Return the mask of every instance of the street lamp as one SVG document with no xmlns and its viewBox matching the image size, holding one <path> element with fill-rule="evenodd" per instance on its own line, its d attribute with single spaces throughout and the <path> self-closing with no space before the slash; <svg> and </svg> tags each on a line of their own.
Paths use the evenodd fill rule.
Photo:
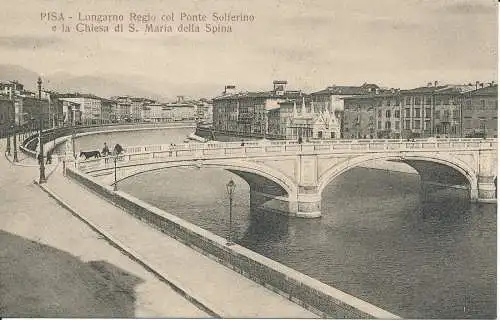
<svg viewBox="0 0 500 320">
<path fill-rule="evenodd" d="M 16 131 L 15 118 L 14 120 L 13 131 L 13 147 L 14 151 L 13 160 L 14 162 L 18 162 L 17 145 L 17 140 L 16 135 L 17 137 Z"/>
<path fill-rule="evenodd" d="M 39 77 L 37 82 L 38 86 L 38 93 L 39 115 L 39 145 L 40 143 L 39 150 L 39 157 L 38 159 L 40 167 L 39 168 L 40 172 L 39 183 L 41 184 L 46 182 L 45 171 L 44 160 L 44 156 L 42 136 L 43 118 L 42 120 L 43 112 L 42 114 L 41 93 L 41 88 L 42 82 L 41 77 Z"/>
<path fill-rule="evenodd" d="M 77 154 L 76 156 L 75 146 L 76 132 L 76 131 L 75 127 L 73 125 L 72 138 L 72 146 L 73 156 L 76 161 Z"/>
<path fill-rule="evenodd" d="M 229 233 L 227 245 L 229 246 L 234 244 L 232 241 L 232 197 L 236 186 L 233 180 L 231 179 L 227 184 L 226 186 L 227 192 L 229 196 Z"/>
<path fill-rule="evenodd" d="M 11 149 L 10 132 L 11 130 L 10 125 L 7 125 L 7 142 L 6 151 L 8 156 L 12 155 L 11 154 Z"/>
<path fill-rule="evenodd" d="M 118 190 L 117 185 L 117 159 L 118 155 L 117 153 L 114 157 L 114 185 L 113 190 L 116 191 Z"/>
</svg>

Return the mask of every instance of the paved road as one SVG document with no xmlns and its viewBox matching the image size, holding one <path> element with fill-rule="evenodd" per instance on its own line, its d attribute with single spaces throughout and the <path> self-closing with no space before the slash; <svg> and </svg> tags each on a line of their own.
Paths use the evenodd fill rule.
<svg viewBox="0 0 500 320">
<path fill-rule="evenodd" d="M 72 313 L 60 308 L 55 313 L 47 306 L 41 314 L 20 312 L 29 308 L 23 307 L 14 308 L 15 302 L 22 305 L 40 305 L 52 301 L 38 285 L 41 280 L 38 272 L 29 274 L 31 281 L 37 289 L 37 300 L 31 301 L 30 290 L 25 287 L 13 297 L 0 289 L 0 298 L 8 297 L 7 308 L 0 301 L 2 315 L 25 316 L 33 315 L 52 316 L 108 316 L 125 317 L 129 316 L 148 317 L 207 317 L 204 313 L 156 278 L 107 243 L 82 222 L 60 207 L 32 182 L 37 175 L 37 167 L 10 167 L 4 156 L 0 161 L 2 176 L 0 183 L 2 200 L 9 201 L 10 212 L 1 213 L 0 229 L 14 236 L 18 235 L 33 240 L 38 244 L 46 244 L 53 248 L 65 251 L 61 254 L 73 264 L 52 264 L 60 267 L 43 269 L 52 274 L 48 279 L 63 279 L 58 272 L 88 269 L 107 280 L 102 284 L 101 278 L 88 280 L 88 275 L 70 277 L 81 281 L 76 284 L 69 282 L 62 288 L 57 288 L 58 299 L 76 298 L 64 292 L 69 290 L 79 296 L 79 291 L 88 292 L 89 301 L 80 303 Z M 162 276 L 213 312 L 223 317 L 261 317 L 312 318 L 317 316 L 258 284 L 223 266 L 130 216 L 123 211 L 62 176 L 61 168 L 53 165 L 47 169 L 50 176 L 46 187 L 86 220 L 138 256 Z M 18 277 L 25 277 L 23 268 L 13 269 L 5 254 L 1 251 L 0 266 L 4 271 L 4 266 Z M 103 312 L 81 314 L 89 311 L 88 305 L 105 304 Z M 22 163 L 35 164 L 29 158 Z M 106 281 L 113 281 L 112 291 Z M 15 282 L 11 281 L 10 287 L 16 287 Z M 17 246 L 11 250 L 15 256 Z M 17 264 L 30 264 L 28 260 Z M 129 302 L 135 300 L 134 309 Z M 7 275 L 0 278 L 13 278 Z M 51 255 L 48 260 L 54 259 Z"/>
<path fill-rule="evenodd" d="M 19 154 L 22 166 L 11 166 L 4 156 L 5 140 L 0 140 L 0 147 L 0 303 L 0 316 L 17 317 L 202 317 L 209 316 L 143 268 L 105 241 L 96 233 L 58 204 L 32 182 L 39 174 L 34 162 Z M 49 166 L 48 174 L 54 167 Z"/>
</svg>

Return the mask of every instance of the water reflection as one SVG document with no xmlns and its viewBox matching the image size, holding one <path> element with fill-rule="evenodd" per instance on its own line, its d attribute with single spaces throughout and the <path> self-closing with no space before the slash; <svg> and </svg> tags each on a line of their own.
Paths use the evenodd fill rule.
<svg viewBox="0 0 500 320">
<path fill-rule="evenodd" d="M 431 202 L 421 203 L 419 176 L 380 170 L 357 168 L 345 172 L 324 189 L 322 204 L 322 217 L 318 219 L 299 219 L 261 212 L 249 212 L 249 187 L 244 180 L 224 170 L 202 168 L 204 169 L 171 169 L 143 174 L 123 181 L 121 189 L 154 205 L 221 236 L 226 237 L 229 231 L 229 204 L 225 184 L 232 178 L 237 184 L 233 204 L 233 230 L 237 242 L 261 254 L 353 295 L 407 318 L 496 318 L 496 204 L 470 204 L 465 190 L 442 189 L 433 191 Z M 158 135 L 153 144 L 165 140 L 168 136 Z M 101 144 L 102 139 L 87 142 Z M 138 140 L 128 144 L 140 144 Z"/>
<path fill-rule="evenodd" d="M 122 189 L 217 234 L 227 238 L 229 224 L 228 205 L 225 183 L 232 177 L 237 183 L 233 211 L 233 228 L 236 242 L 281 263 L 404 317 L 436 317 L 445 318 L 494 317 L 496 310 L 495 280 L 496 276 L 496 226 L 495 205 L 471 205 L 462 190 L 441 190 L 433 195 L 436 202 L 420 203 L 418 176 L 378 170 L 358 168 L 344 173 L 329 185 L 323 193 L 322 210 L 323 216 L 319 219 L 300 219 L 262 212 L 249 212 L 249 186 L 241 179 L 225 171 L 214 169 L 172 169 L 143 175 L 124 181 Z M 467 299 L 467 305 L 464 313 L 464 304 Z"/>
</svg>

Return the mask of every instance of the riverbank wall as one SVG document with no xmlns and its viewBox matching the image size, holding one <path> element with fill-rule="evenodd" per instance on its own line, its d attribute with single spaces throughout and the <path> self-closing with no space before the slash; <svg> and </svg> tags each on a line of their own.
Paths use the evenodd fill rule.
<svg viewBox="0 0 500 320">
<path fill-rule="evenodd" d="M 341 291 L 236 244 L 228 247 L 225 239 L 194 225 L 121 191 L 113 191 L 111 187 L 102 185 L 93 178 L 72 168 L 67 168 L 67 176 L 75 180 L 97 194 L 106 199 L 135 217 L 226 266 L 254 281 L 284 296 L 323 317 L 334 318 L 398 318 L 397 316 L 355 297 Z"/>
</svg>

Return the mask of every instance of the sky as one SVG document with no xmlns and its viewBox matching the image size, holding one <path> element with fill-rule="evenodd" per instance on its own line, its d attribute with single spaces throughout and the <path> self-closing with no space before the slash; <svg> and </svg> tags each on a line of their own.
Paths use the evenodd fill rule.
<svg viewBox="0 0 500 320">
<path fill-rule="evenodd" d="M 108 81 L 144 89 L 162 96 L 185 95 L 195 97 L 212 97 L 219 94 L 227 83 L 245 91 L 270 90 L 273 80 L 287 80 L 289 89 L 311 92 L 332 85 L 360 85 L 366 82 L 386 87 L 409 88 L 425 85 L 429 82 L 451 83 L 488 82 L 497 79 L 498 17 L 497 2 L 493 0 L 242 0 L 188 0 L 184 1 L 82 0 L 18 0 L 15 6 L 4 6 L 0 12 L 0 63 L 20 66 L 46 77 L 71 78 L 102 78 Z M 91 14 L 123 14 L 124 32 L 75 32 L 79 14 L 83 16 Z M 174 33 L 145 33 L 144 26 L 136 23 L 139 32 L 127 32 L 130 13 L 156 15 L 155 25 L 165 24 L 160 20 L 162 15 L 174 14 L 174 21 L 166 23 L 174 28 Z M 231 32 L 214 34 L 205 32 L 205 23 L 212 23 L 212 14 L 245 14 L 254 16 L 253 22 L 230 22 Z M 179 19 L 182 12 L 190 15 L 207 14 L 207 21 L 196 23 L 201 28 L 199 33 L 177 32 L 178 24 L 190 24 Z M 52 11 L 64 15 L 64 21 L 42 20 L 42 13 Z M 71 32 L 61 32 L 63 23 L 72 27 Z M 104 23 L 112 28 L 117 23 Z"/>
</svg>

